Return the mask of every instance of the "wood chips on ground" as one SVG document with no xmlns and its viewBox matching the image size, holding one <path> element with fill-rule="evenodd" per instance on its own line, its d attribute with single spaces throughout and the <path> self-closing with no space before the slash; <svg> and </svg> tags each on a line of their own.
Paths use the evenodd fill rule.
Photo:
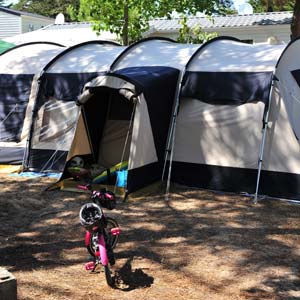
<svg viewBox="0 0 300 300">
<path fill-rule="evenodd" d="M 125 300 L 149 300 L 192 299 L 199 300 L 271 299 L 300 300 L 300 221 L 300 206 L 280 201 L 264 200 L 253 206 L 250 198 L 237 195 L 225 194 L 174 186 L 168 200 L 165 199 L 162 188 L 155 186 L 124 203 L 119 200 L 117 209 L 106 214 L 118 219 L 122 232 L 115 252 L 116 264 L 112 269 L 116 282 L 115 289 L 109 288 L 106 284 L 103 272 L 90 273 L 84 270 L 84 265 L 88 260 L 88 255 L 84 245 L 84 229 L 80 227 L 78 215 L 81 206 L 88 201 L 88 194 L 60 191 L 43 191 L 52 181 L 44 178 L 31 179 L 0 174 L 0 265 L 10 271 L 17 278 L 18 300 L 81 300 L 108 300 L 112 299 Z"/>
</svg>

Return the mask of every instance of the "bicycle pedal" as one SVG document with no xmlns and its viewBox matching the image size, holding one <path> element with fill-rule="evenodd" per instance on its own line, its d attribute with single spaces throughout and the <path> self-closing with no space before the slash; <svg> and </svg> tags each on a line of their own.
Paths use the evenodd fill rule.
<svg viewBox="0 0 300 300">
<path fill-rule="evenodd" d="M 95 270 L 96 266 L 95 262 L 93 261 L 91 261 L 87 263 L 86 262 L 85 267 L 86 271 L 91 271 Z"/>
<path fill-rule="evenodd" d="M 111 229 L 111 234 L 115 236 L 120 234 L 120 230 L 121 231 L 119 227 L 116 227 Z"/>
</svg>

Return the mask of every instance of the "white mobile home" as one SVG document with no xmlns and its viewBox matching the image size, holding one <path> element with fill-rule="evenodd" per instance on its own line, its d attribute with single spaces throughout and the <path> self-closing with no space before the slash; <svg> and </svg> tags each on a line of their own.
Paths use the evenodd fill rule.
<svg viewBox="0 0 300 300">
<path fill-rule="evenodd" d="M 39 15 L 20 11 L 2 7 L 0 7 L 0 39 L 2 39 L 16 35 L 36 30 L 42 28 L 46 26 L 54 23 L 54 19 Z"/>
</svg>

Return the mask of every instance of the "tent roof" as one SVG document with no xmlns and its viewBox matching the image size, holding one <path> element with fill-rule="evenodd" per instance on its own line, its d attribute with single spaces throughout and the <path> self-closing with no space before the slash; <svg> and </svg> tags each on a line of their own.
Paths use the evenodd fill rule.
<svg viewBox="0 0 300 300">
<path fill-rule="evenodd" d="M 189 65 L 188 71 L 215 72 L 267 72 L 274 71 L 277 62 L 281 54 L 285 47 L 285 45 L 279 45 L 257 44 L 253 45 L 240 42 L 240 41 L 225 37 L 219 37 L 208 42 L 201 47 L 193 58 Z"/>
<path fill-rule="evenodd" d="M 194 52 L 198 49 L 199 45 L 193 44 L 183 44 L 177 43 L 171 40 L 162 38 L 149 38 L 140 41 L 127 48 L 116 61 L 113 66 L 113 70 L 122 69 L 130 67 L 160 66 L 171 67 L 176 68 L 180 70 L 184 68 L 186 64 Z"/>
<path fill-rule="evenodd" d="M 46 40 L 50 42 L 54 42 L 61 43 L 67 46 L 71 46 L 80 43 L 93 40 L 106 40 L 115 41 L 117 40 L 116 35 L 112 34 L 109 32 L 103 32 L 98 36 L 94 30 L 93 32 L 91 25 L 85 27 L 86 23 L 83 23 L 83 26 L 68 26 L 60 25 L 58 29 L 58 25 L 52 26 L 50 25 L 40 29 L 6 38 L 5 37 L 5 41 L 10 42 L 16 44 L 21 44 L 29 42 L 33 42 L 42 40 Z"/>
<path fill-rule="evenodd" d="M 50 60 L 46 68 L 48 73 L 88 73 L 108 71 L 111 65 L 115 59 L 125 48 L 117 45 L 110 42 L 100 41 L 90 41 L 72 47 L 67 49 L 61 53 L 51 61 Z"/>
<path fill-rule="evenodd" d="M 64 47 L 52 44 L 46 43 L 35 43 L 31 44 L 27 44 L 13 48 L 9 51 L 0 56 L 0 74 L 35 74 L 39 73 L 46 64 L 54 57 L 64 49 Z"/>
</svg>

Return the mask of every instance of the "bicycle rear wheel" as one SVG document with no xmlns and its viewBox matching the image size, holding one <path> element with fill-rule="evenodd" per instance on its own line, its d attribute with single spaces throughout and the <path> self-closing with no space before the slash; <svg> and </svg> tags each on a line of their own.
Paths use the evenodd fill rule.
<svg viewBox="0 0 300 300">
<path fill-rule="evenodd" d="M 112 235 L 111 233 L 111 229 L 114 228 L 119 227 L 119 226 L 116 220 L 110 217 L 106 217 L 107 225 L 105 229 L 105 236 L 106 242 L 112 250 L 116 246 L 118 239 L 118 235 Z M 90 240 L 88 246 L 87 244 L 87 249 L 88 251 L 91 256 L 95 257 L 95 251 L 96 253 L 95 244 L 93 241 L 94 240 L 94 236 L 98 233 L 94 233 L 90 235 Z"/>
</svg>

